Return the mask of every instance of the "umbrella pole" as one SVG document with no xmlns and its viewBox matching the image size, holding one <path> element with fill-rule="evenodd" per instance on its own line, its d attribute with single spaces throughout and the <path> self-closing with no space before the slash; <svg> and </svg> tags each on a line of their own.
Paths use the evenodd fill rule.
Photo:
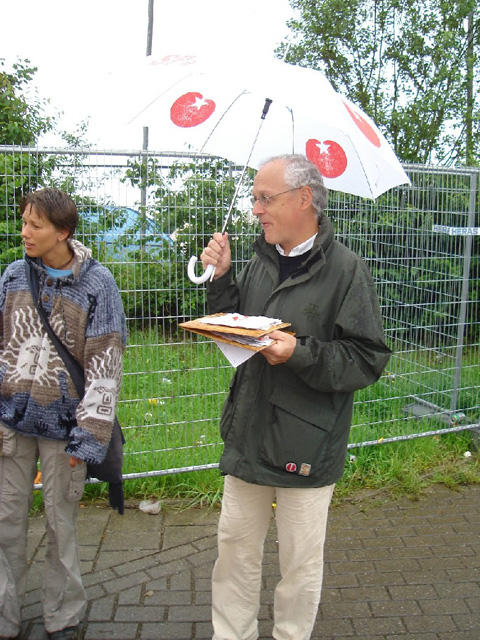
<svg viewBox="0 0 480 640">
<path fill-rule="evenodd" d="M 273 100 L 266 98 L 261 116 L 260 123 L 246 162 L 239 179 L 237 185 L 221 230 L 222 236 L 225 232 L 232 214 L 234 205 L 238 196 L 250 159 L 254 149 L 264 121 Z M 188 276 L 191 281 L 196 284 L 202 284 L 208 280 L 212 281 L 215 273 L 215 267 L 209 264 L 201 276 L 196 276 L 195 271 L 195 266 L 198 260 L 196 256 L 192 256 L 189 261 L 187 271 Z"/>
</svg>

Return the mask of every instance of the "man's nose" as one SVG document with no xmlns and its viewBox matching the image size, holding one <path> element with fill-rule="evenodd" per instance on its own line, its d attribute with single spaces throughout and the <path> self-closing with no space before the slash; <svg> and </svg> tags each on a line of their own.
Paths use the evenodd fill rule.
<svg viewBox="0 0 480 640">
<path fill-rule="evenodd" d="M 259 200 L 256 200 L 253 205 L 252 212 L 253 215 L 258 215 L 264 212 L 265 209 L 262 206 Z"/>
</svg>

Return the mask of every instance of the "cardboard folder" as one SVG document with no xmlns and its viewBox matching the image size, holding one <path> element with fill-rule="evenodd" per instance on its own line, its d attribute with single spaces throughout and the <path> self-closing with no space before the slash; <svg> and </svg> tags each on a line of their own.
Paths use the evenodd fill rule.
<svg viewBox="0 0 480 640">
<path fill-rule="evenodd" d="M 260 351 L 270 345 L 267 344 L 256 344 L 254 340 L 260 340 L 275 331 L 284 329 L 290 326 L 290 323 L 283 322 L 264 329 L 252 329 L 240 327 L 232 327 L 219 324 L 213 324 L 202 322 L 203 318 L 200 318 L 178 324 L 184 329 L 193 332 L 213 340 L 256 352 Z M 204 317 L 213 318 L 224 316 L 223 312 Z M 245 339 L 249 340 L 246 342 L 242 341 Z"/>
</svg>

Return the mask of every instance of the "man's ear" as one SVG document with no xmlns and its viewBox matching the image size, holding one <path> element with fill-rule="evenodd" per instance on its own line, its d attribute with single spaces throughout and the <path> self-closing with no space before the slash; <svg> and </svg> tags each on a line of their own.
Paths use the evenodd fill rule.
<svg viewBox="0 0 480 640">
<path fill-rule="evenodd" d="M 303 186 L 300 191 L 301 199 L 301 207 L 303 211 L 303 209 L 307 209 L 312 205 L 313 199 L 313 194 L 311 188 L 308 186 Z"/>
</svg>

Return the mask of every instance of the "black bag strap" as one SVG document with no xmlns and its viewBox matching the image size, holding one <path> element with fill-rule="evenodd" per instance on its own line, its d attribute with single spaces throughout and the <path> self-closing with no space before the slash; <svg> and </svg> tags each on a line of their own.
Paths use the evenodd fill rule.
<svg viewBox="0 0 480 640">
<path fill-rule="evenodd" d="M 67 369 L 75 385 L 79 397 L 83 398 L 85 391 L 84 372 L 82 367 L 65 346 L 54 332 L 50 324 L 45 310 L 39 300 L 39 284 L 38 275 L 27 260 L 25 260 L 25 266 L 27 279 L 32 296 L 34 304 L 43 323 L 45 329 Z"/>
<path fill-rule="evenodd" d="M 82 367 L 65 346 L 54 332 L 48 320 L 46 312 L 39 299 L 39 284 L 38 275 L 27 260 L 25 260 L 25 266 L 27 279 L 33 300 L 35 306 L 43 323 L 45 329 L 67 369 L 74 383 L 80 398 L 83 398 L 85 390 L 84 376 L 84 372 Z M 87 470 L 88 474 L 108 482 L 109 486 L 109 503 L 112 508 L 118 510 L 120 515 L 124 515 L 124 502 L 123 481 L 121 478 L 121 467 L 119 473 L 120 479 L 112 481 L 110 475 L 102 477 L 97 470 L 91 474 L 91 469 L 87 463 Z M 114 422 L 111 442 L 118 440 L 113 436 L 117 429 L 120 437 L 120 454 L 122 454 L 121 449 L 125 441 L 120 425 L 116 417 Z M 94 466 L 101 467 L 102 464 Z"/>
</svg>

